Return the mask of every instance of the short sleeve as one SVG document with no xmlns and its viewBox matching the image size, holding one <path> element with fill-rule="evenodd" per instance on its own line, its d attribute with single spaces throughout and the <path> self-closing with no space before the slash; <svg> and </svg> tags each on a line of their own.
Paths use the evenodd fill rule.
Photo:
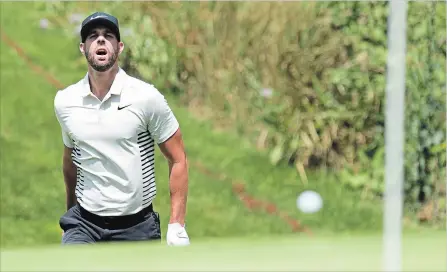
<svg viewBox="0 0 447 272">
<path fill-rule="evenodd" d="M 179 128 L 179 124 L 165 97 L 158 91 L 156 90 L 149 100 L 145 107 L 145 113 L 147 125 L 148 130 L 154 140 L 158 144 L 162 143 L 169 139 Z"/>
<path fill-rule="evenodd" d="M 65 130 L 62 127 L 61 131 L 62 129 L 62 139 L 65 146 L 69 148 L 73 148 L 74 146 L 73 141 Z"/>
<path fill-rule="evenodd" d="M 54 109 L 56 117 L 61 128 L 62 140 L 65 146 L 69 148 L 73 148 L 74 146 L 73 141 L 66 130 L 66 128 L 63 122 L 62 123 L 62 118 L 60 114 L 58 102 L 58 95 L 57 93 L 54 102 Z"/>
</svg>

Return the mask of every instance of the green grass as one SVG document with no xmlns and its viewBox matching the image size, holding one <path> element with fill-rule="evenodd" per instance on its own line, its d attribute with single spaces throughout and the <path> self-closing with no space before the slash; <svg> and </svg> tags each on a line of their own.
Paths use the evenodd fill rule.
<svg viewBox="0 0 447 272">
<path fill-rule="evenodd" d="M 176 105 L 176 98 L 167 96 L 181 124 L 188 155 L 191 162 L 187 225 L 191 239 L 218 237 L 261 237 L 291 233 L 289 226 L 278 218 L 263 211 L 249 211 L 232 192 L 230 180 L 239 180 L 245 184 L 249 193 L 260 199 L 273 202 L 281 209 L 311 228 L 316 237 L 325 233 L 380 233 L 382 214 L 382 204 L 378 201 L 363 201 L 357 193 L 341 187 L 329 173 L 311 173 L 309 185 L 303 185 L 295 171 L 289 168 L 271 166 L 266 156 L 258 152 L 243 140 L 232 134 L 214 132 L 211 122 L 198 122 L 184 109 Z M 0 156 L 1 160 L 1 247 L 25 247 L 33 245 L 58 244 L 61 236 L 57 221 L 64 211 L 65 201 L 61 166 L 62 144 L 59 126 L 54 116 L 53 103 L 56 88 L 48 83 L 45 78 L 30 69 L 16 52 L 1 42 L 0 64 L 1 112 Z M 12 3 L 1 2 L 1 25 L 6 34 L 18 43 L 33 60 L 56 77 L 66 86 L 75 82 L 85 75 L 86 65 L 79 63 L 80 57 L 77 41 L 66 37 L 61 29 L 53 28 L 44 31 L 38 27 L 39 20 L 45 16 L 45 12 L 35 6 L 43 3 L 22 2 Z M 162 227 L 165 232 L 169 214 L 169 197 L 166 162 L 157 150 L 156 164 L 158 192 L 155 207 L 161 214 Z M 295 204 L 297 194 L 304 189 L 314 189 L 321 193 L 324 199 L 324 207 L 319 213 L 311 215 L 299 214 Z M 226 182 L 208 176 L 195 167 L 195 163 L 201 163 L 211 170 L 229 176 Z M 5 264 L 3 260 L 13 259 L 23 253 L 2 253 L 2 265 L 11 265 L 11 261 Z M 41 251 L 43 261 L 45 252 L 51 255 L 52 249 Z M 131 259 L 135 250 L 128 252 Z M 206 247 L 197 246 L 198 252 Z M 146 254 L 154 249 L 146 248 Z M 282 245 L 278 242 L 272 249 Z M 139 252 L 134 258 L 142 257 Z"/>
<path fill-rule="evenodd" d="M 87 246 L 75 246 L 62 249 L 58 246 L 1 251 L 2 261 L 0 267 L 2 271 L 380 271 L 382 267 L 382 248 L 380 236 L 351 237 L 347 236 L 336 237 L 300 238 L 283 236 L 260 239 L 215 239 L 211 241 L 194 241 L 189 248 L 169 248 L 162 245 L 143 243 L 133 244 L 127 243 L 119 244 Z M 427 235 L 405 235 L 403 243 L 403 271 L 445 271 L 446 265 L 445 234 L 433 234 Z"/>
</svg>

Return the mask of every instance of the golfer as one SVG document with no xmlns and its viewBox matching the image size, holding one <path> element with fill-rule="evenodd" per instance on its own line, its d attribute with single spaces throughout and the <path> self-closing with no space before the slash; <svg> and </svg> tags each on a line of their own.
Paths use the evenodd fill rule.
<svg viewBox="0 0 447 272">
<path fill-rule="evenodd" d="M 64 144 L 63 161 L 63 173 L 66 191 L 66 212 L 61 217 L 59 223 L 64 233 L 62 239 L 62 244 L 76 244 L 109 241 L 161 241 L 160 219 L 152 204 L 156 196 L 156 180 L 154 159 L 155 143 L 159 146 L 169 165 L 169 185 L 171 206 L 166 238 L 168 245 L 189 245 L 189 238 L 185 229 L 185 220 L 188 185 L 188 166 L 179 124 L 163 95 L 152 85 L 128 75 L 118 64 L 118 58 L 125 46 L 121 40 L 118 20 L 113 16 L 99 11 L 87 17 L 82 23 L 80 50 L 86 58 L 89 70 L 83 79 L 56 93 L 54 101 L 55 114 L 62 130 L 62 139 Z"/>
</svg>

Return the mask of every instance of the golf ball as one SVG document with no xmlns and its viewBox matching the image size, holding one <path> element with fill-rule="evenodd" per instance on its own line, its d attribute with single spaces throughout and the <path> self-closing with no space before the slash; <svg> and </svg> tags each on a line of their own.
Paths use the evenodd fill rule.
<svg viewBox="0 0 447 272">
<path fill-rule="evenodd" d="M 318 211 L 322 208 L 323 204 L 323 201 L 321 197 L 317 192 L 313 191 L 304 191 L 298 196 L 297 201 L 297 205 L 298 209 L 305 213 L 314 213 Z"/>
</svg>

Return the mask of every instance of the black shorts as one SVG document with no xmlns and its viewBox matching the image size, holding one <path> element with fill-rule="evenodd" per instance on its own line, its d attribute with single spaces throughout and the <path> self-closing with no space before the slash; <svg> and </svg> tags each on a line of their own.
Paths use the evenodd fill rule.
<svg viewBox="0 0 447 272">
<path fill-rule="evenodd" d="M 134 215 L 110 217 L 102 217 L 91 213 L 84 209 L 79 204 L 70 209 L 61 217 L 59 222 L 60 226 L 64 232 L 62 239 L 62 244 L 80 244 L 113 241 L 161 241 L 161 236 L 160 223 L 159 214 L 152 209 L 152 205 L 138 213 Z"/>
</svg>

